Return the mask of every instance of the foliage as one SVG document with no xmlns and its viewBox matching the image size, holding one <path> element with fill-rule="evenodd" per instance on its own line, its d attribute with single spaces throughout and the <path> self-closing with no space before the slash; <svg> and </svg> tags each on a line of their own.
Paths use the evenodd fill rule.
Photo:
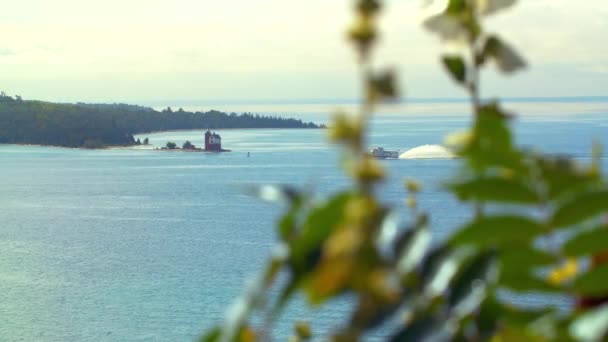
<svg viewBox="0 0 608 342">
<path fill-rule="evenodd" d="M 481 70 L 491 61 L 504 73 L 516 72 L 526 64 L 521 57 L 496 35 L 485 32 L 482 24 L 486 17 L 511 6 L 515 0 L 450 0 L 444 12 L 428 19 L 424 25 L 443 40 L 464 45 L 463 53 L 443 56 L 441 60 L 449 75 L 469 93 L 473 110 L 473 124 L 469 131 L 447 139 L 460 159 L 460 172 L 447 182 L 445 189 L 474 208 L 469 222 L 456 229 L 452 237 L 445 242 L 432 244 L 428 215 L 417 210 L 416 197 L 421 188 L 414 180 L 406 183 L 412 215 L 411 223 L 398 230 L 390 208 L 382 204 L 373 192 L 385 176 L 382 166 L 365 151 L 365 133 L 375 106 L 380 102 L 394 99 L 397 93 L 392 71 L 374 71 L 371 61 L 373 47 L 378 35 L 376 25 L 380 0 L 356 0 L 356 23 L 348 33 L 358 52 L 366 97 L 357 117 L 338 113 L 329 132 L 331 140 L 343 146 L 346 170 L 357 185 L 322 201 L 315 200 L 311 194 L 288 187 L 261 187 L 259 196 L 287 203 L 287 209 L 276 228 L 281 244 L 252 288 L 238 300 L 225 324 L 203 337 L 202 341 L 266 340 L 271 337 L 272 322 L 276 320 L 282 309 L 296 293 L 304 294 L 311 306 L 331 305 L 331 299 L 348 294 L 355 299 L 355 308 L 350 316 L 335 324 L 331 341 L 357 341 L 374 328 L 384 329 L 391 341 L 446 340 L 502 340 L 531 341 L 556 340 L 600 340 L 608 338 L 608 225 L 602 221 L 608 211 L 608 187 L 599 169 L 598 152 L 590 165 L 578 165 L 569 159 L 541 155 L 519 148 L 510 131 L 511 116 L 495 101 L 483 101 L 479 95 Z M 576 306 L 557 309 L 548 302 L 544 308 L 531 310 L 514 306 L 504 293 L 559 294 L 572 300 Z M 294 328 L 294 340 L 314 338 L 314 329 L 298 321 Z M 275 300 L 269 298 L 280 272 L 287 278 Z M 262 326 L 252 326 L 250 318 L 255 311 L 266 317 Z"/>
<path fill-rule="evenodd" d="M 249 128 L 318 128 L 316 124 L 302 122 L 301 120 L 282 118 L 274 116 L 263 116 L 246 113 L 238 115 L 234 113 L 229 114 L 217 111 L 199 112 L 194 113 L 181 110 L 176 112 L 166 110 L 159 112 L 151 108 L 122 104 L 61 104 L 38 101 L 28 101 L 17 99 L 5 95 L 0 97 L 0 143 L 54 145 L 58 146 L 99 148 L 110 145 L 130 145 L 137 144 L 132 135 L 140 133 L 184 129 Z"/>
<path fill-rule="evenodd" d="M 190 141 L 185 141 L 187 142 L 183 143 L 182 148 L 185 149 L 193 149 L 195 148 L 195 144 L 194 146 Z"/>
<path fill-rule="evenodd" d="M 166 148 L 171 149 L 176 149 L 177 146 L 175 142 L 167 142 L 166 144 Z"/>
</svg>

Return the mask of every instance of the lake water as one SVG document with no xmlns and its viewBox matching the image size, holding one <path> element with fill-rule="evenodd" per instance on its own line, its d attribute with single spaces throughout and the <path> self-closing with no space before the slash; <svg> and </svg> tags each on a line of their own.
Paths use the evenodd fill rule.
<svg viewBox="0 0 608 342">
<path fill-rule="evenodd" d="M 225 130 L 221 132 L 224 146 L 234 152 L 221 154 L 163 152 L 146 149 L 87 150 L 9 145 L 0 146 L 0 340 L 13 341 L 189 341 L 223 318 L 227 308 L 242 291 L 244 284 L 265 262 L 275 241 L 274 224 L 282 208 L 247 195 L 251 187 L 264 184 L 293 184 L 327 194 L 348 186 L 349 182 L 338 168 L 338 150 L 327 144 L 324 130 Z M 583 162 L 589 160 L 593 138 L 608 147 L 608 99 L 514 101 L 507 106 L 523 114 L 515 125 L 519 143 L 550 153 L 565 153 Z M 467 127 L 469 121 L 466 102 L 419 102 L 404 106 L 382 108 L 373 125 L 370 143 L 403 152 L 422 145 L 441 143 L 447 133 Z M 453 228 L 467 219 L 470 213 L 439 188 L 439 182 L 447 179 L 459 162 L 451 159 L 406 159 L 383 161 L 391 177 L 378 191 L 382 199 L 396 208 L 403 208 L 402 180 L 406 177 L 418 178 L 425 185 L 420 200 L 422 208 L 432 213 L 432 226 L 436 239 L 446 238 Z M 326 121 L 328 109 L 337 105 L 284 103 L 277 105 L 257 104 L 208 105 L 217 109 L 282 114 L 320 122 Z M 180 144 L 186 140 L 202 146 L 203 131 L 146 133 L 154 147 L 171 140 Z M 340 323 L 338 318 L 350 309 L 346 298 L 331 310 L 325 309 L 315 314 L 320 332 Z M 313 313 L 300 300 L 287 309 L 288 318 L 309 319 Z M 291 326 L 284 319 L 275 327 L 274 338 L 290 336 Z M 603 158 L 604 171 L 608 166 L 608 160 Z"/>
</svg>

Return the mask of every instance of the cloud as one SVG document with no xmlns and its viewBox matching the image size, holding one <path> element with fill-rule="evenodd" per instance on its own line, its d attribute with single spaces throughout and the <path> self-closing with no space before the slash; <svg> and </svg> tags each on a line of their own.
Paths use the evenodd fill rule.
<svg viewBox="0 0 608 342">
<path fill-rule="evenodd" d="M 86 96 L 91 86 L 96 88 L 95 95 L 110 100 L 117 96 L 134 98 L 168 96 L 179 98 L 189 97 L 278 98 L 300 94 L 304 97 L 332 97 L 357 96 L 355 53 L 343 34 L 353 18 L 351 0 L 258 0 L 254 1 L 232 0 L 117 0 L 95 1 L 67 0 L 21 0 L 12 5 L 10 12 L 0 12 L 1 43 L 12 49 L 0 49 L 0 55 L 15 55 L 0 62 L 3 79 L 21 93 L 46 98 L 59 93 L 53 83 L 71 84 L 72 96 Z M 576 3 L 571 0 L 520 1 L 513 9 L 489 18 L 486 23 L 491 31 L 497 31 L 531 63 L 531 77 L 513 77 L 508 86 L 497 81 L 495 91 L 533 88 L 552 96 L 556 71 L 568 71 L 570 78 L 584 79 L 591 72 L 605 74 L 608 46 L 602 41 L 608 29 L 608 7 L 603 0 L 588 0 Z M 424 8 L 419 0 L 386 0 L 387 7 L 381 19 L 382 37 L 376 55 L 379 66 L 396 66 L 401 72 L 409 93 L 418 96 L 459 96 L 463 95 L 443 74 L 437 61 L 442 49 L 438 39 L 422 29 L 420 23 L 425 14 L 438 7 Z M 600 84 L 577 89 L 582 93 L 607 89 Z M 217 89 L 199 85 L 210 80 L 215 84 Z M 135 86 L 138 81 L 155 86 Z"/>
<path fill-rule="evenodd" d="M 16 55 L 15 51 L 12 50 L 7 48 L 0 48 L 0 56 L 11 56 Z"/>
</svg>

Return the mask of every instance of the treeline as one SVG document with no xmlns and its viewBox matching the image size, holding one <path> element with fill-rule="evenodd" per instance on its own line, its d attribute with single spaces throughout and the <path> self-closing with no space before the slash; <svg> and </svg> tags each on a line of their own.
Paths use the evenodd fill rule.
<svg viewBox="0 0 608 342">
<path fill-rule="evenodd" d="M 188 112 L 181 109 L 174 111 L 168 108 L 160 112 L 148 107 L 123 104 L 63 104 L 38 101 L 27 101 L 18 96 L 14 98 L 1 93 L 0 98 L 0 143 L 31 144 L 95 148 L 116 145 L 135 145 L 134 134 L 169 130 L 188 129 L 256 128 L 320 128 L 316 124 L 299 120 L 274 116 L 263 116 L 246 113 L 238 115 L 234 113 L 229 114 L 214 110 L 206 112 Z"/>
</svg>

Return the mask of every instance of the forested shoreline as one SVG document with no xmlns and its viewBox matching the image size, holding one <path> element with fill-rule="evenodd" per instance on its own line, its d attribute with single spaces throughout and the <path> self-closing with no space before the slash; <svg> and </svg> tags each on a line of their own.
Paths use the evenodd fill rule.
<svg viewBox="0 0 608 342">
<path fill-rule="evenodd" d="M 28 144 L 73 147 L 100 148 L 109 146 L 132 145 L 137 144 L 133 136 L 137 134 L 162 131 L 193 129 L 263 128 L 320 128 L 316 124 L 295 119 L 246 113 L 226 113 L 214 110 L 203 112 L 189 112 L 181 109 L 174 111 L 170 108 L 160 111 L 148 107 L 125 104 L 94 104 L 78 103 L 72 104 L 56 103 L 32 100 L 23 100 L 20 96 L 12 97 L 0 94 L 0 144 Z"/>
</svg>

